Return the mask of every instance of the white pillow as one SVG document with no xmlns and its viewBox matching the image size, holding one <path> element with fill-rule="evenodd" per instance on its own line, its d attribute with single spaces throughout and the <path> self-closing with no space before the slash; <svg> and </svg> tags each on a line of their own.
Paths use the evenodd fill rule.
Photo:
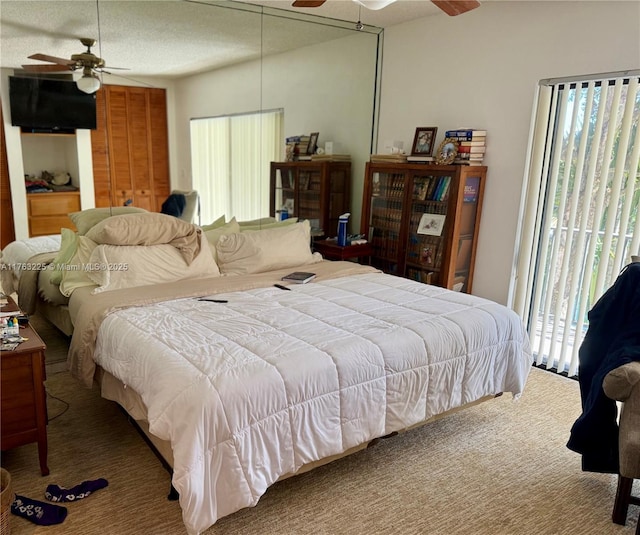
<svg viewBox="0 0 640 535">
<path fill-rule="evenodd" d="M 222 215 L 211 223 L 207 225 L 200 225 L 203 230 L 203 231 L 210 230 L 217 228 L 225 224 L 226 220 L 226 215 Z"/>
<path fill-rule="evenodd" d="M 215 262 L 217 263 L 217 253 L 216 246 L 221 236 L 240 232 L 241 228 L 239 224 L 234 217 L 227 223 L 222 226 L 209 230 L 203 232 L 209 244 L 211 253 Z"/>
<path fill-rule="evenodd" d="M 249 231 L 221 236 L 216 247 L 219 267 L 223 274 L 250 274 L 298 266 L 314 262 L 318 260 L 312 253 L 310 245 L 310 222 L 306 220 L 300 223 L 282 227 L 263 230 Z"/>
<path fill-rule="evenodd" d="M 89 277 L 98 287 L 92 293 L 98 293 L 106 291 L 198 278 L 219 276 L 220 272 L 216 264 L 212 259 L 207 240 L 201 236 L 201 244 L 200 251 L 189 265 L 181 254 L 174 246 L 167 244 L 157 244 L 144 246 L 138 245 L 98 245 L 91 256 L 90 263 L 100 267 L 96 270 L 89 273 Z"/>
<path fill-rule="evenodd" d="M 80 287 L 89 286 L 93 286 L 94 282 L 89 276 L 90 271 L 87 268 L 89 265 L 92 253 L 97 246 L 95 242 L 85 236 L 78 236 L 76 250 L 72 258 L 65 266 L 62 272 L 62 276 L 59 288 L 61 293 L 66 297 L 70 297 L 74 290 Z"/>
</svg>

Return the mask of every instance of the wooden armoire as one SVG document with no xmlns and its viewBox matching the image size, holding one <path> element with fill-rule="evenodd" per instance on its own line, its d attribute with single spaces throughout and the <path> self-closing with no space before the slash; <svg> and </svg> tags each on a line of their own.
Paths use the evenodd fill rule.
<svg viewBox="0 0 640 535">
<path fill-rule="evenodd" d="M 166 95 L 165 89 L 112 85 L 104 85 L 97 93 L 97 127 L 91 134 L 95 197 L 96 207 L 132 205 L 151 211 L 159 211 L 170 190 Z"/>
</svg>

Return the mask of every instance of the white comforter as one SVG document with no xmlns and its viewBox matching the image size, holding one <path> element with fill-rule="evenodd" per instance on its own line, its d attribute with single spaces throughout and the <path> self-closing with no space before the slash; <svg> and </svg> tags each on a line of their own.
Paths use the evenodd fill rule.
<svg viewBox="0 0 640 535">
<path fill-rule="evenodd" d="M 508 391 L 516 395 L 523 391 L 532 361 L 527 335 L 518 316 L 507 308 L 487 300 L 375 272 L 311 283 L 285 291 L 272 287 L 214 295 L 228 304 L 184 299 L 112 312 L 101 324 L 94 357 L 101 366 L 138 392 L 147 406 L 151 433 L 171 441 L 174 455 L 173 483 L 178 492 L 188 533 L 200 533 L 219 518 L 256 503 L 269 486 L 284 474 L 295 472 L 301 465 L 335 454 L 489 394 Z"/>
</svg>

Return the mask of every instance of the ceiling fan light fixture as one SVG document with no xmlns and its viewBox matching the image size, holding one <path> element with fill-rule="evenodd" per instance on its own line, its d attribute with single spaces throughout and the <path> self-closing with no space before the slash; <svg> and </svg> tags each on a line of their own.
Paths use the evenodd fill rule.
<svg viewBox="0 0 640 535">
<path fill-rule="evenodd" d="M 77 80 L 76 83 L 77 87 L 82 91 L 89 94 L 93 94 L 99 90 L 101 86 L 101 83 L 99 79 L 96 75 L 91 73 L 89 74 L 85 73 L 82 77 Z"/>
<path fill-rule="evenodd" d="M 395 2 L 397 0 L 352 0 L 355 2 L 370 10 L 378 10 L 382 9 Z"/>
</svg>

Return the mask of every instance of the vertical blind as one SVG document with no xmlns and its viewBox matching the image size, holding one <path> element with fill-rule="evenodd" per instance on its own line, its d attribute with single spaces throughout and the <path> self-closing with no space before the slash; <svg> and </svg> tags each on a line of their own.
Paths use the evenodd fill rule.
<svg viewBox="0 0 640 535">
<path fill-rule="evenodd" d="M 572 376 L 578 374 L 578 350 L 588 326 L 587 313 L 596 301 L 613 283 L 621 270 L 640 249 L 640 220 L 637 215 L 640 196 L 640 140 L 638 133 L 640 114 L 640 94 L 638 90 L 638 75 L 614 76 L 584 81 L 559 81 L 540 85 L 532 130 L 532 140 L 528 169 L 525 207 L 521 225 L 513 307 L 527 322 L 537 364 Z"/>
<path fill-rule="evenodd" d="M 190 124 L 192 172 L 192 185 L 200 195 L 202 220 L 206 224 L 225 214 L 229 220 L 233 215 L 239 220 L 249 220 L 269 215 L 269 184 L 270 162 L 279 160 L 283 152 L 283 137 L 282 132 L 283 114 L 282 110 L 210 118 L 192 119 Z"/>
</svg>

